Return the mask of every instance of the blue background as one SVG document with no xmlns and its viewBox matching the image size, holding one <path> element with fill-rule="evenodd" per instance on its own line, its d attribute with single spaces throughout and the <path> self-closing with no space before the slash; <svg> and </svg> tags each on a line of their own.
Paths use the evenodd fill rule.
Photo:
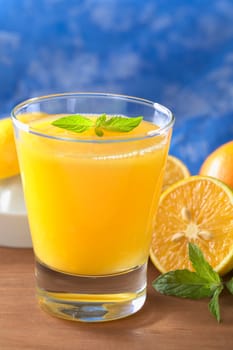
<svg viewBox="0 0 233 350">
<path fill-rule="evenodd" d="M 0 116 L 7 116 L 15 104 L 30 97 L 56 92 L 75 91 L 96 91 L 120 93 L 142 97 L 164 104 L 175 113 L 176 120 L 170 153 L 179 156 L 189 167 L 193 174 L 197 173 L 204 158 L 219 145 L 233 139 L 233 0 L 227 0 L 104 0 L 0 0 Z"/>
</svg>

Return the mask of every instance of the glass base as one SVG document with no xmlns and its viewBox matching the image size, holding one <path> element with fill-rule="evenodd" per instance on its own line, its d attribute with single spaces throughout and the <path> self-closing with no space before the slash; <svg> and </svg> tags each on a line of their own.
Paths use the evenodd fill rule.
<svg viewBox="0 0 233 350">
<path fill-rule="evenodd" d="M 36 262 L 37 295 L 41 308 L 53 315 L 64 319 L 76 321 L 91 322 L 100 322 L 113 320 L 125 317 L 131 315 L 140 310 L 144 303 L 146 298 L 146 285 L 147 263 L 141 266 L 123 273 L 104 276 L 90 276 L 70 275 L 53 270 L 37 261 Z"/>
</svg>

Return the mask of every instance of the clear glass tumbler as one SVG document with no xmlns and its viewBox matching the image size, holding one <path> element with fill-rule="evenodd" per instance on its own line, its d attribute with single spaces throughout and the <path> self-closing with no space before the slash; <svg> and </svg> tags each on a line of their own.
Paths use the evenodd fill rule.
<svg viewBox="0 0 233 350">
<path fill-rule="evenodd" d="M 35 98 L 25 101 L 14 108 L 12 115 L 23 186 L 35 256 L 36 286 L 38 300 L 43 309 L 56 316 L 70 320 L 91 322 L 106 321 L 120 318 L 133 314 L 143 306 L 146 297 L 147 265 L 155 215 L 162 185 L 174 118 L 168 109 L 154 102 L 133 97 L 103 93 L 65 93 Z M 123 133 L 104 131 L 104 136 L 97 136 L 91 128 L 81 134 L 56 127 L 50 123 L 63 116 L 80 114 L 93 120 L 104 113 L 109 118 L 115 115 L 132 118 L 143 116 L 141 124 L 132 131 Z"/>
</svg>

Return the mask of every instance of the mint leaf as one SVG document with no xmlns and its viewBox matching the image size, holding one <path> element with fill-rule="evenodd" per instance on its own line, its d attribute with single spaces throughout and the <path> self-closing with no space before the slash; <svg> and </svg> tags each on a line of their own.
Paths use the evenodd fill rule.
<svg viewBox="0 0 233 350">
<path fill-rule="evenodd" d="M 221 283 L 221 280 L 217 272 L 215 272 L 208 262 L 205 259 L 202 252 L 199 247 L 191 243 L 189 243 L 189 258 L 192 263 L 193 267 L 196 271 L 197 274 L 203 279 L 207 281 L 218 285 L 219 284 Z"/>
<path fill-rule="evenodd" d="M 220 315 L 219 297 L 219 296 L 223 289 L 223 287 L 222 285 L 215 289 L 212 299 L 210 301 L 208 306 L 210 311 L 214 316 L 217 320 L 219 323 L 221 318 Z"/>
<path fill-rule="evenodd" d="M 233 294 L 233 277 L 228 281 L 226 282 L 226 286 L 230 293 Z"/>
<path fill-rule="evenodd" d="M 96 136 L 102 137 L 104 134 L 103 130 L 106 130 L 120 132 L 128 132 L 132 130 L 139 125 L 143 118 L 144 117 L 126 118 L 128 117 L 115 116 L 108 119 L 106 114 L 103 114 L 97 118 L 95 122 L 91 119 L 80 115 L 72 115 L 63 117 L 56 120 L 52 122 L 52 125 L 61 128 L 74 132 L 81 133 L 87 130 L 92 127 L 96 128 L 95 129 Z"/>
<path fill-rule="evenodd" d="M 155 289 L 159 292 L 166 295 L 170 295 L 179 297 L 186 298 L 198 299 L 206 297 L 211 297 L 213 293 L 213 289 L 211 283 L 207 282 L 206 279 L 201 277 L 196 273 L 185 269 L 186 270 L 179 270 L 171 271 L 160 276 L 155 280 L 154 280 L 152 284 Z"/>
<path fill-rule="evenodd" d="M 99 126 L 105 129 L 106 130 L 120 132 L 128 132 L 132 130 L 140 124 L 143 118 L 141 116 L 133 118 L 128 118 L 119 116 L 115 116 L 108 119 L 102 119 L 102 120 Z"/>
<path fill-rule="evenodd" d="M 66 116 L 58 119 L 52 122 L 52 125 L 71 131 L 79 133 L 81 133 L 87 130 L 94 125 L 93 121 L 90 119 L 81 115 L 69 115 L 71 116 Z"/>
<path fill-rule="evenodd" d="M 106 114 L 102 114 L 104 115 L 99 116 L 96 121 L 96 127 L 98 128 L 102 126 L 106 120 L 107 118 Z"/>
</svg>

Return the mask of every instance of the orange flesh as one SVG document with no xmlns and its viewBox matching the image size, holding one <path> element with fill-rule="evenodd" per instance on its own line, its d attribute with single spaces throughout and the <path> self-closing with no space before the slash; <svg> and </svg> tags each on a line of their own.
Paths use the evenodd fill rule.
<svg viewBox="0 0 233 350">
<path fill-rule="evenodd" d="M 191 175 L 188 169 L 183 162 L 179 160 L 179 159 L 169 155 L 167 160 L 164 178 L 163 185 L 162 191 L 163 189 L 163 191 L 171 185 L 180 180 Z"/>
<path fill-rule="evenodd" d="M 230 191 L 228 189 L 228 194 L 220 187 L 212 181 L 203 178 L 199 181 L 193 181 L 197 177 L 193 177 L 188 180 L 183 180 L 183 185 L 175 186 L 174 184 L 172 191 L 167 190 L 162 196 L 158 210 L 156 224 L 153 235 L 151 252 L 160 268 L 163 272 L 177 269 L 192 268 L 191 264 L 188 258 L 188 242 L 192 242 L 198 245 L 213 268 L 217 268 L 225 258 L 230 257 L 233 247 L 233 203 L 229 196 Z M 182 213 L 183 208 L 187 208 L 190 213 L 190 220 L 185 219 Z M 180 238 L 176 240 L 173 239 L 178 232 L 180 234 Z M 200 232 L 207 234 L 209 237 L 203 237 Z M 230 269 L 231 265 L 227 267 Z"/>
</svg>

